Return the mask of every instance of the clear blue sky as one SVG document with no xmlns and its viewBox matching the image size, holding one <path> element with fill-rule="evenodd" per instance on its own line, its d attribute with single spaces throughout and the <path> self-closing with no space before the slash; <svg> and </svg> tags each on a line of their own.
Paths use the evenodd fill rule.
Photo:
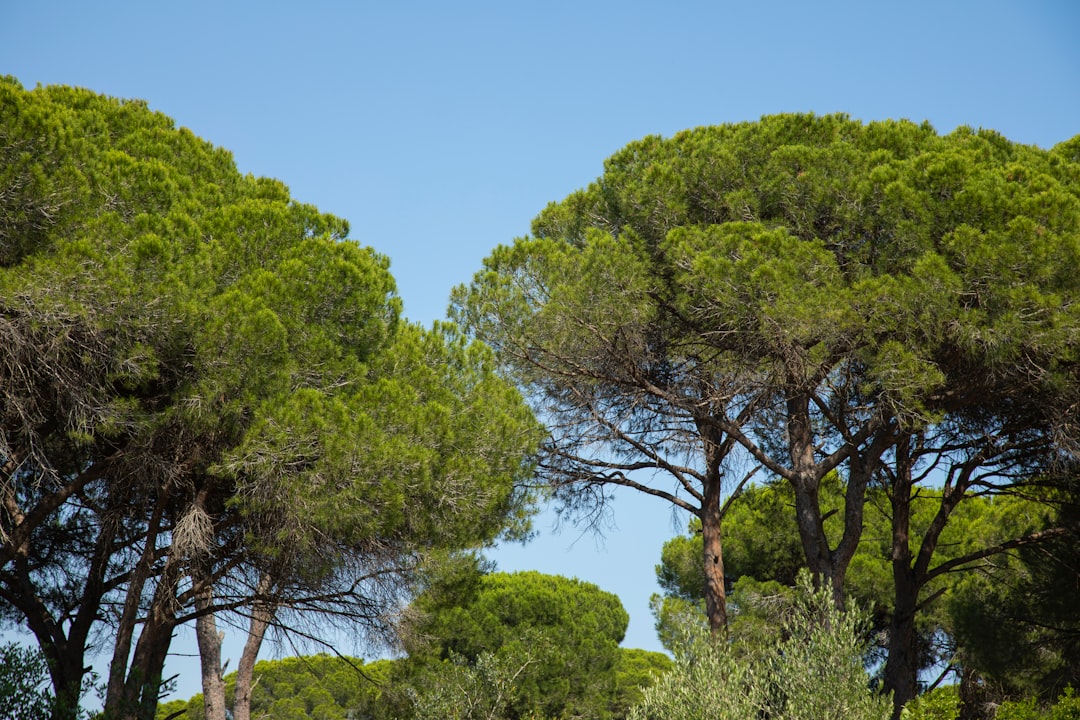
<svg viewBox="0 0 1080 720">
<path fill-rule="evenodd" d="M 1071 0 L 909 0 L 897 3 L 809 1 L 709 2 L 416 2 L 73 2 L 0 0 L 0 70 L 27 85 L 74 84 L 119 97 L 142 98 L 200 136 L 233 152 L 240 170 L 282 179 L 298 199 L 350 220 L 353 238 L 390 256 L 408 317 L 426 323 L 443 316 L 451 287 L 469 279 L 492 248 L 526 233 L 534 214 L 600 175 L 603 159 L 633 139 L 702 125 L 754 119 L 773 112 L 844 112 L 863 120 L 898 118 L 929 121 L 942 133 L 962 124 L 993 128 L 1013 140 L 1048 147 L 1080 133 L 1080 4 Z M 579 577 L 619 594 L 632 617 L 626 645 L 658 649 L 647 604 L 662 543 L 685 523 L 656 499 L 619 497 L 606 541 L 567 528 L 553 534 L 550 514 L 539 518 L 540 537 L 528 546 L 494 552 L 501 569 L 535 569 Z M 199 689 L 195 666 L 176 663 L 183 698 Z M 192 652 L 189 635 L 177 649 Z"/>
</svg>

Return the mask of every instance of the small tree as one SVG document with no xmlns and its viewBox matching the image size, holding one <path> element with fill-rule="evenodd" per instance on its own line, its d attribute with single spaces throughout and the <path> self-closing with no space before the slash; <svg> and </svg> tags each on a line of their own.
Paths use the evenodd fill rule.
<svg viewBox="0 0 1080 720">
<path fill-rule="evenodd" d="M 836 608 L 829 590 L 814 589 L 807 573 L 803 573 L 789 604 L 774 605 L 762 610 L 775 617 L 777 630 L 768 638 L 736 639 L 731 644 L 717 640 L 704 632 L 704 626 L 689 619 L 678 630 L 675 668 L 645 692 L 643 701 L 628 715 L 631 720 L 697 720 L 704 717 L 737 720 L 761 716 L 782 720 L 881 720 L 890 716 L 890 701 L 873 691 L 863 665 L 864 642 L 861 615 L 852 605 L 845 613 Z"/>
<path fill-rule="evenodd" d="M 609 718 L 622 716 L 638 690 L 665 666 L 663 655 L 619 648 L 629 619 L 617 597 L 586 582 L 534 572 L 472 574 L 468 564 L 432 583 L 419 595 L 411 612 L 416 614 L 408 633 L 407 682 L 413 687 L 419 713 L 427 718 L 456 703 L 471 709 L 461 717 L 478 717 L 493 713 L 504 718 L 554 717 Z"/>
</svg>

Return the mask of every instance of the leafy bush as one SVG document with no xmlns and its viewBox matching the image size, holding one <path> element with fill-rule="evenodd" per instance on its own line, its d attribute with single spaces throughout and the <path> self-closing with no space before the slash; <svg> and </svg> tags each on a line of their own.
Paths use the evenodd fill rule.
<svg viewBox="0 0 1080 720">
<path fill-rule="evenodd" d="M 675 633 L 676 667 L 644 692 L 644 700 L 630 712 L 631 720 L 699 720 L 705 717 L 721 720 L 740 720 L 763 716 L 778 720 L 865 720 L 889 718 L 892 709 L 889 699 L 874 692 L 862 662 L 864 646 L 861 629 L 865 618 L 852 607 L 845 612 L 837 611 L 827 590 L 814 590 L 807 573 L 800 575 L 798 589 L 788 606 L 780 610 L 780 632 L 769 637 L 755 634 L 729 641 L 713 639 L 704 625 L 685 616 Z"/>
<path fill-rule="evenodd" d="M 949 685 L 936 688 L 919 696 L 904 706 L 901 715 L 901 720 L 956 720 L 959 715 L 959 696 L 958 687 L 954 685 Z"/>
<path fill-rule="evenodd" d="M 1028 698 L 1017 701 L 1007 701 L 1001 704 L 995 716 L 995 720 L 1080 720 L 1080 698 L 1075 695 L 1073 688 L 1068 687 L 1055 703 L 1046 708 L 1040 707 L 1035 698 Z"/>
<path fill-rule="evenodd" d="M 53 699 L 48 691 L 42 688 L 48 682 L 48 668 L 43 654 L 35 648 L 26 648 L 14 643 L 8 643 L 0 647 L 0 718 L 7 720 L 38 720 L 49 716 L 52 710 Z"/>
</svg>

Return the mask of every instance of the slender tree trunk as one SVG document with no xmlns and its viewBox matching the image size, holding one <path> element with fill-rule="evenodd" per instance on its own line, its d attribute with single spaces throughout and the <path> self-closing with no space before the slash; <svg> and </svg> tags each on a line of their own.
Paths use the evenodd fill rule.
<svg viewBox="0 0 1080 720">
<path fill-rule="evenodd" d="M 265 599 L 272 588 L 272 583 L 266 574 L 260 578 L 255 600 L 253 604 L 248 636 L 238 665 L 233 707 L 233 720 L 250 720 L 251 697 L 254 685 L 254 668 L 263 639 L 273 617 L 273 606 Z"/>
<path fill-rule="evenodd" d="M 920 595 L 931 577 L 931 564 L 941 535 L 951 514 L 964 497 L 974 471 L 984 459 L 980 452 L 959 466 L 958 476 L 945 484 L 937 512 L 923 533 L 916 556 L 912 554 L 910 542 L 911 505 L 914 495 L 912 436 L 908 435 L 898 439 L 895 447 L 896 461 L 891 498 L 892 524 L 892 560 L 894 584 L 894 610 L 890 631 L 888 657 L 883 673 L 884 690 L 893 692 L 893 719 L 898 720 L 903 705 L 916 697 L 918 691 L 919 639 L 915 624 Z"/>
<path fill-rule="evenodd" d="M 702 492 L 700 518 L 702 522 L 704 594 L 708 621 L 712 635 L 717 638 L 726 637 L 728 626 L 726 599 L 725 572 L 723 558 L 721 528 L 724 508 L 722 503 L 723 475 L 721 468 L 725 456 L 730 452 L 731 441 L 725 442 L 723 433 L 705 418 L 697 418 L 697 428 L 703 443 L 705 470 Z"/>
<path fill-rule="evenodd" d="M 161 689 L 164 666 L 176 624 L 176 614 L 179 608 L 176 592 L 180 575 L 180 561 L 170 555 L 161 573 L 147 616 L 144 620 L 126 678 L 119 694 L 107 700 L 104 716 L 110 720 L 153 720 Z"/>
<path fill-rule="evenodd" d="M 119 621 L 110 668 L 105 703 L 105 714 L 107 718 L 121 717 L 126 694 L 125 685 L 128 672 L 128 663 L 144 589 L 147 581 L 151 577 L 157 557 L 157 541 L 168 495 L 171 488 L 171 482 L 167 481 L 159 491 L 157 501 L 148 521 L 145 542 L 142 553 L 129 579 L 124 607 Z"/>
<path fill-rule="evenodd" d="M 207 610 L 212 604 L 212 586 L 203 573 L 198 573 L 198 579 L 193 573 L 193 582 L 198 583 L 194 596 L 196 610 L 200 613 L 196 618 L 196 635 L 199 651 L 205 716 L 206 720 L 226 720 L 225 691 L 221 661 L 221 649 L 222 639 L 218 632 L 214 613 Z"/>
<path fill-rule="evenodd" d="M 706 612 L 712 634 L 718 637 L 727 634 L 727 624 L 725 574 L 723 560 L 721 531 L 720 476 L 708 478 L 703 496 L 702 516 L 703 562 L 704 568 Z"/>
<path fill-rule="evenodd" d="M 896 460 L 891 491 L 891 562 L 894 585 L 894 609 L 888 642 L 888 656 L 883 673 L 884 691 L 893 693 L 893 720 L 898 720 L 903 706 L 917 695 L 917 653 L 915 627 L 915 616 L 920 585 L 913 570 L 910 543 L 911 498 L 912 493 L 911 438 L 905 435 L 896 442 Z"/>
<path fill-rule="evenodd" d="M 809 399 L 804 393 L 790 398 L 787 403 L 787 427 L 790 459 L 794 477 L 792 481 L 795 498 L 796 521 L 807 564 L 816 584 L 827 583 L 833 590 L 834 599 L 842 603 L 842 593 L 838 598 L 837 587 L 842 588 L 842 578 L 834 578 L 834 567 L 825 531 L 819 496 L 820 485 L 814 453 L 814 435 L 809 410 Z"/>
</svg>

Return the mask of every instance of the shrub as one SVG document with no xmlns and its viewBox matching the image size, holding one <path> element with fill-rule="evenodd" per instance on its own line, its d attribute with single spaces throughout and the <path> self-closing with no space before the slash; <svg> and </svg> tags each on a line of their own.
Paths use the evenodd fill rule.
<svg viewBox="0 0 1080 720">
<path fill-rule="evenodd" d="M 889 698 L 874 693 L 862 661 L 864 646 L 861 630 L 864 618 L 853 606 L 843 612 L 836 609 L 827 590 L 814 590 L 808 574 L 803 573 L 792 601 L 778 613 L 780 632 L 770 636 L 753 635 L 731 641 L 713 639 L 702 622 L 684 618 L 675 633 L 676 667 L 645 691 L 643 701 L 631 711 L 630 720 L 699 720 L 706 717 L 721 720 L 741 720 L 762 716 L 778 720 L 884 720 L 892 714 Z"/>
</svg>

